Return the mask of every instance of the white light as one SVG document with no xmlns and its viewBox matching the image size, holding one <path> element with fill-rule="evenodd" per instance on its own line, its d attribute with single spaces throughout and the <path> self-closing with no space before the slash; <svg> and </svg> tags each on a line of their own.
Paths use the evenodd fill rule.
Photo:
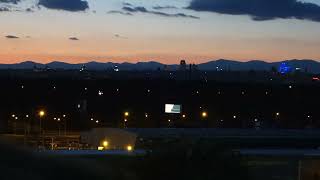
<svg viewBox="0 0 320 180">
<path fill-rule="evenodd" d="M 289 89 L 292 89 L 292 86 L 290 84 Z"/>
<path fill-rule="evenodd" d="M 64 113 L 63 117 L 65 118 L 66 116 Z"/>
<path fill-rule="evenodd" d="M 27 119 L 29 116 L 30 115 L 26 115 Z"/>
<path fill-rule="evenodd" d="M 55 121 L 57 118 L 54 118 Z"/>
<path fill-rule="evenodd" d="M 99 122 L 99 120 L 96 120 L 97 125 Z"/>
<path fill-rule="evenodd" d="M 277 111 L 276 116 L 279 116 L 281 114 L 278 112 Z"/>
<path fill-rule="evenodd" d="M 254 119 L 255 122 L 258 122 L 258 119 Z"/>
<path fill-rule="evenodd" d="M 15 117 L 16 121 L 18 118 L 19 117 Z"/>
<path fill-rule="evenodd" d="M 85 91 L 87 91 L 87 88 L 84 88 Z"/>
<path fill-rule="evenodd" d="M 22 84 L 21 88 L 24 89 L 24 86 Z"/>
<path fill-rule="evenodd" d="M 90 120 L 93 121 L 95 119 L 91 118 Z"/>
<path fill-rule="evenodd" d="M 171 121 L 169 118 L 168 122 L 170 123 Z"/>
<path fill-rule="evenodd" d="M 103 94 L 103 91 L 100 91 L 99 89 L 98 94 L 100 96 L 104 95 Z"/>
<path fill-rule="evenodd" d="M 233 118 L 236 119 L 238 117 L 234 115 Z"/>
<path fill-rule="evenodd" d="M 80 110 L 81 106 L 79 103 L 77 106 Z"/>
</svg>

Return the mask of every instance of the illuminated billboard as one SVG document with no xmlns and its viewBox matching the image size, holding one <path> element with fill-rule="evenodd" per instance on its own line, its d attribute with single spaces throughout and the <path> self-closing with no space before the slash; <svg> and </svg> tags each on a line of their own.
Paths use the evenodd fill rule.
<svg viewBox="0 0 320 180">
<path fill-rule="evenodd" d="M 181 113 L 181 105 L 173 104 L 165 104 L 165 113 L 177 114 Z"/>
</svg>

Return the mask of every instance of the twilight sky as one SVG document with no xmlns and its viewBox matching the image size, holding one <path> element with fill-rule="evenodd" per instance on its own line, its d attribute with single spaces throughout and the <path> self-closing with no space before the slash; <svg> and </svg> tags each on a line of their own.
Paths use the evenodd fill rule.
<svg viewBox="0 0 320 180">
<path fill-rule="evenodd" d="M 0 0 L 0 63 L 11 63 L 29 60 L 40 62 L 62 61 L 74 63 L 93 61 L 133 62 L 154 60 L 166 63 L 178 63 L 180 59 L 185 59 L 189 62 L 199 63 L 221 58 L 239 60 L 243 61 L 256 59 L 270 61 L 277 61 L 285 59 L 311 59 L 320 60 L 320 0 L 307 0 L 303 1 L 295 0 L 122 0 L 6 0 Z"/>
</svg>

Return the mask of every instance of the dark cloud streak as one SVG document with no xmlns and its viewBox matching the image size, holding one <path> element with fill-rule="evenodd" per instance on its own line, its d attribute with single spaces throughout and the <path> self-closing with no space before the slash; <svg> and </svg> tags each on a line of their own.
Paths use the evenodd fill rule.
<svg viewBox="0 0 320 180">
<path fill-rule="evenodd" d="M 19 39 L 19 37 L 12 35 L 11 35 L 4 36 L 8 39 Z"/>
<path fill-rule="evenodd" d="M 43 6 L 49 9 L 62 10 L 75 12 L 78 11 L 84 11 L 88 9 L 89 7 L 89 6 L 87 1 L 79 0 L 39 0 L 38 5 Z"/>
<path fill-rule="evenodd" d="M 131 13 L 139 13 L 137 12 L 143 13 L 157 15 L 165 17 L 180 17 L 185 18 L 200 19 L 199 17 L 191 15 L 189 15 L 182 13 L 171 14 L 158 11 L 150 11 L 148 10 L 144 7 L 140 6 L 136 7 L 131 7 L 125 6 L 121 9 L 124 11 Z"/>
<path fill-rule="evenodd" d="M 271 20 L 280 18 L 285 19 L 292 19 L 292 18 L 304 20 L 308 20 L 320 22 L 320 6 L 312 3 L 302 2 L 295 0 L 192 0 L 190 4 L 187 8 L 193 10 L 197 11 L 201 11 L 214 12 L 222 14 L 239 15 L 248 15 L 254 20 L 258 21 Z"/>
<path fill-rule="evenodd" d="M 131 16 L 134 14 L 127 12 L 120 11 L 114 10 L 113 11 L 109 11 L 108 14 L 115 14 L 126 15 Z"/>
<path fill-rule="evenodd" d="M 179 9 L 175 6 L 154 6 L 153 9 L 157 10 L 168 9 Z"/>
<path fill-rule="evenodd" d="M 70 37 L 69 40 L 76 41 L 80 40 L 76 37 Z"/>
</svg>

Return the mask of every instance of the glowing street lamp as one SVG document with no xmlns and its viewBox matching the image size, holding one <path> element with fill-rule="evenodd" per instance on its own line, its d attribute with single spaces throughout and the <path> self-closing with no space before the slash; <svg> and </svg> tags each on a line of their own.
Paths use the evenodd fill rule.
<svg viewBox="0 0 320 180">
<path fill-rule="evenodd" d="M 104 140 L 102 144 L 105 149 L 108 147 L 109 143 L 109 142 L 105 140 L 105 142 Z"/>
<path fill-rule="evenodd" d="M 40 122 L 39 121 L 40 125 L 39 123 L 40 127 L 39 126 L 40 129 L 40 134 L 42 134 L 42 117 L 46 116 L 45 115 L 45 111 L 44 110 L 40 110 L 38 114 L 40 118 L 39 120 Z"/>
<path fill-rule="evenodd" d="M 131 152 L 133 149 L 134 148 L 130 145 L 127 146 L 127 151 Z"/>
<path fill-rule="evenodd" d="M 125 112 L 124 115 L 126 117 L 130 116 L 129 115 L 129 112 Z"/>
<path fill-rule="evenodd" d="M 42 117 L 45 115 L 45 111 L 41 110 L 40 112 L 39 110 L 39 116 Z"/>
<path fill-rule="evenodd" d="M 203 111 L 201 115 L 202 117 L 203 118 L 207 118 L 208 117 L 208 113 L 204 111 L 204 113 Z"/>
</svg>

